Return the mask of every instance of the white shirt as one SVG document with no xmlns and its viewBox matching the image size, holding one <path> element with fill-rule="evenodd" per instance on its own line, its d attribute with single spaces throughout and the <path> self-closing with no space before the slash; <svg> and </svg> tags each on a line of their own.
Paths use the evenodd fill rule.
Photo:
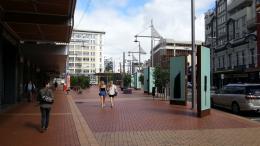
<svg viewBox="0 0 260 146">
<path fill-rule="evenodd" d="M 115 93 L 117 90 L 116 86 L 113 84 L 112 85 L 112 86 L 108 88 L 108 94 L 111 95 L 115 95 Z"/>
</svg>

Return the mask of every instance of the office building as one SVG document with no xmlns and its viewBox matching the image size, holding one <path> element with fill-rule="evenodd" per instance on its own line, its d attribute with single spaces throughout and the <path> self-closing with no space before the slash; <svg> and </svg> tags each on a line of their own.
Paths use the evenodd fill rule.
<svg viewBox="0 0 260 146">
<path fill-rule="evenodd" d="M 80 75 L 89 76 L 91 80 L 91 84 L 96 84 L 97 82 L 97 78 L 94 74 L 104 72 L 103 51 L 103 46 L 102 48 L 103 41 L 102 37 L 106 33 L 101 31 L 79 30 L 73 30 L 72 35 L 71 41 L 69 44 L 69 53 L 67 67 L 67 72 L 72 75 Z"/>
</svg>

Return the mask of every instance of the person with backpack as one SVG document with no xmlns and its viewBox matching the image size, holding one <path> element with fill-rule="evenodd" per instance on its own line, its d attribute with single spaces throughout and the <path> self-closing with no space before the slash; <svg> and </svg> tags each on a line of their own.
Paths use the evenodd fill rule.
<svg viewBox="0 0 260 146">
<path fill-rule="evenodd" d="M 49 82 L 45 82 L 44 86 L 39 92 L 40 105 L 41 117 L 41 128 L 40 132 L 42 133 L 48 129 L 50 113 L 52 105 L 54 101 L 54 98 L 52 90 L 51 90 Z"/>
</svg>

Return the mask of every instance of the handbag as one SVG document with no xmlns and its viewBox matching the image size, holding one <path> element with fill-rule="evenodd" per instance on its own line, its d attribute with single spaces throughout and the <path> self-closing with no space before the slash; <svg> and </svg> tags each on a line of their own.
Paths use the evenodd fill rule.
<svg viewBox="0 0 260 146">
<path fill-rule="evenodd" d="M 54 101 L 55 100 L 46 93 L 49 91 L 45 91 L 45 92 L 41 99 L 43 103 L 52 104 Z"/>
<path fill-rule="evenodd" d="M 45 103 L 52 104 L 54 102 L 53 98 L 45 95 L 43 96 L 42 97 L 42 101 Z"/>
<path fill-rule="evenodd" d="M 116 90 L 114 96 L 117 96 L 118 94 L 118 92 Z"/>
</svg>

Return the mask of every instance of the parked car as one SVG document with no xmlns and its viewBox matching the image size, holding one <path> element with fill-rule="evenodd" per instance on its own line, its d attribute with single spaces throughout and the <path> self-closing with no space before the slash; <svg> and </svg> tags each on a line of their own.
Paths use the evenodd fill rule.
<svg viewBox="0 0 260 146">
<path fill-rule="evenodd" d="M 241 111 L 260 111 L 260 84 L 228 84 L 222 89 L 217 91 L 216 94 L 212 94 L 211 96 L 211 100 L 212 106 L 220 106 L 229 109 L 231 109 L 233 113 L 238 113 Z"/>
</svg>

